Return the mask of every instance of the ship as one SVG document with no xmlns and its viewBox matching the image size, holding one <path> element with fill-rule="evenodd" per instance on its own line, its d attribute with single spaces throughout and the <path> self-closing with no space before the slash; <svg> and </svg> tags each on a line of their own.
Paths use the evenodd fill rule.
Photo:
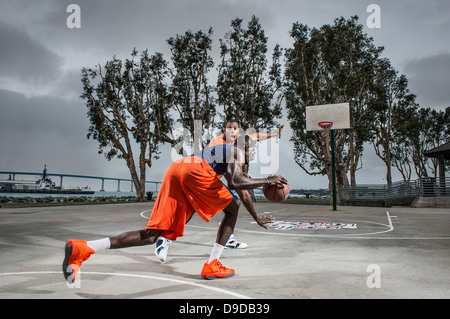
<svg viewBox="0 0 450 319">
<path fill-rule="evenodd" d="M 13 180 L 10 175 L 9 180 L 0 180 L 0 193 L 22 193 L 45 194 L 78 194 L 83 195 L 94 194 L 94 191 L 87 187 L 81 187 L 66 189 L 61 186 L 56 186 L 55 182 L 54 182 L 48 177 L 46 165 L 44 165 L 44 169 L 41 177 L 34 181 L 28 180 Z"/>
</svg>

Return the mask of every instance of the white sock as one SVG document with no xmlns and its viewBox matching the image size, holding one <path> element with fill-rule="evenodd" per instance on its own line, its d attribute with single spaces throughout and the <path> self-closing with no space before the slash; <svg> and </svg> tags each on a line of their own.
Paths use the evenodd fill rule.
<svg viewBox="0 0 450 319">
<path fill-rule="evenodd" d="M 208 261 L 208 263 L 210 263 L 215 259 L 219 259 L 225 247 L 217 243 L 215 243 Z"/>
<path fill-rule="evenodd" d="M 105 238 L 103 239 L 92 241 L 87 241 L 87 246 L 93 249 L 97 252 L 97 251 L 106 250 L 110 248 L 110 240 L 109 238 Z"/>
</svg>

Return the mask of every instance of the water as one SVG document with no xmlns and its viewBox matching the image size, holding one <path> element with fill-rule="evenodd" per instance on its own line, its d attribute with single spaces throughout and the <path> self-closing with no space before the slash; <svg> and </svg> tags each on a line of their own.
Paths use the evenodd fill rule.
<svg viewBox="0 0 450 319">
<path fill-rule="evenodd" d="M 52 197 L 123 197 L 136 196 L 136 192 L 125 192 L 103 191 L 95 191 L 94 194 L 65 194 L 43 193 L 0 193 L 0 197 L 7 197 L 22 198 L 27 197 L 31 198 Z"/>
<path fill-rule="evenodd" d="M 27 197 L 30 198 L 55 197 L 135 197 L 137 193 L 133 192 L 121 191 L 122 192 L 112 191 L 95 191 L 94 194 L 55 194 L 47 193 L 49 194 L 43 193 L 0 193 L 0 197 L 4 197 L 23 198 Z M 262 189 L 258 188 L 254 190 L 254 195 L 258 198 L 262 198 L 264 197 Z M 290 194 L 289 197 L 292 198 L 305 198 L 305 195 L 295 194 Z M 152 189 L 147 191 L 153 192 L 153 197 L 154 199 L 157 192 Z"/>
</svg>

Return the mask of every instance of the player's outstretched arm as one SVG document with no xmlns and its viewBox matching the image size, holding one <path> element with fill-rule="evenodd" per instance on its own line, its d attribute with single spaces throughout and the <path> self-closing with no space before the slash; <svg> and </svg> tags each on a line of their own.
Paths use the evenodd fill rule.
<svg viewBox="0 0 450 319">
<path fill-rule="evenodd" d="M 285 125 L 283 124 L 278 131 L 266 133 L 264 132 L 260 132 L 249 134 L 248 134 L 254 142 L 255 141 L 261 141 L 266 140 L 273 137 L 280 136 L 281 136 L 282 130 L 283 130 Z"/>
<path fill-rule="evenodd" d="M 247 210 L 256 222 L 262 227 L 266 229 L 268 229 L 269 228 L 265 225 L 268 223 L 272 222 L 273 219 L 271 215 L 269 216 L 264 216 L 261 218 L 258 216 L 254 207 L 252 199 L 250 195 L 247 190 L 236 190 L 242 202 Z"/>
</svg>

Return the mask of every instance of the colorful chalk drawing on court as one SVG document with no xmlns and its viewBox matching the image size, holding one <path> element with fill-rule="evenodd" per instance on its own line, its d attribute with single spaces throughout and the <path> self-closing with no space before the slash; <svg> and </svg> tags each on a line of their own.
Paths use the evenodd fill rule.
<svg viewBox="0 0 450 319">
<path fill-rule="evenodd" d="M 357 224 L 336 223 L 332 222 L 317 222 L 297 221 L 293 222 L 285 221 L 275 221 L 267 225 L 278 230 L 304 229 L 314 230 L 327 229 L 332 229 L 339 230 L 344 228 L 349 229 L 357 229 Z"/>
</svg>

